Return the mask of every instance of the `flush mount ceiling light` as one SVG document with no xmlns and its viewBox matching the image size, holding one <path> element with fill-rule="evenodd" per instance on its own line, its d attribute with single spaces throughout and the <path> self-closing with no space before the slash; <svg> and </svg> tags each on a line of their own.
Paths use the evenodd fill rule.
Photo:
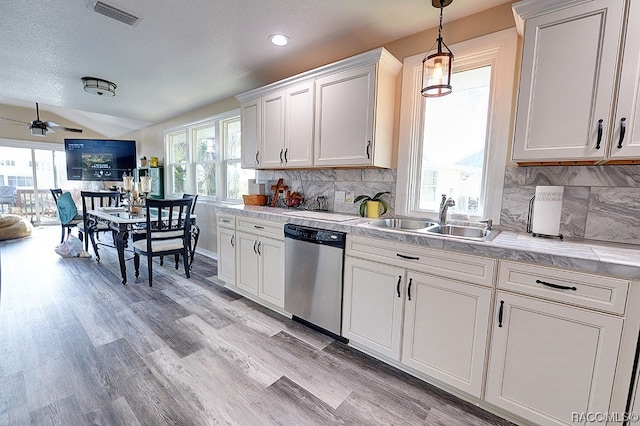
<svg viewBox="0 0 640 426">
<path fill-rule="evenodd" d="M 86 92 L 100 96 L 111 97 L 115 96 L 116 84 L 106 80 L 98 78 L 92 77 L 82 77 L 82 81 L 84 85 L 84 89 Z"/>
<path fill-rule="evenodd" d="M 269 41 L 273 44 L 277 46 L 283 46 L 287 45 L 289 41 L 289 37 L 283 34 L 274 34 L 269 36 Z"/>
<path fill-rule="evenodd" d="M 438 97 L 447 95 L 452 92 L 451 79 L 451 71 L 454 56 L 442 39 L 443 8 L 451 4 L 453 0 L 432 0 L 432 6 L 440 9 L 439 31 L 436 42 L 429 51 L 422 62 L 422 85 L 421 94 L 425 97 Z M 437 51 L 433 50 L 437 45 Z M 447 50 L 443 51 L 443 46 Z"/>
</svg>

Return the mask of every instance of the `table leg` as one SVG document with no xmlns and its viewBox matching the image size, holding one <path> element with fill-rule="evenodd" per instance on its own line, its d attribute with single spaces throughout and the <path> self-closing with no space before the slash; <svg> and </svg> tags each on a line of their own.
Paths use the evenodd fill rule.
<svg viewBox="0 0 640 426">
<path fill-rule="evenodd" d="M 126 285 L 127 279 L 126 271 L 125 250 L 128 244 L 128 231 L 121 231 L 123 230 L 117 232 L 115 240 L 118 254 L 118 258 L 120 267 L 121 274 L 123 279 L 122 284 Z"/>
</svg>

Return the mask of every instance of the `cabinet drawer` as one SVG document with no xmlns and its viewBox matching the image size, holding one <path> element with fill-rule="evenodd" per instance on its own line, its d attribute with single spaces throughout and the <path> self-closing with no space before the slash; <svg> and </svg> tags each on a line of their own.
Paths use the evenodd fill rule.
<svg viewBox="0 0 640 426">
<path fill-rule="evenodd" d="M 217 213 L 217 226 L 230 229 L 235 229 L 236 217 L 236 216 L 232 214 L 222 213 Z"/>
<path fill-rule="evenodd" d="M 500 261 L 498 287 L 503 289 L 571 304 L 618 314 L 624 314 L 627 295 L 630 282 L 627 280 L 582 273 L 570 270 L 544 267 L 533 264 L 527 264 L 508 261 Z"/>
<path fill-rule="evenodd" d="M 248 232 L 258 235 L 271 237 L 284 240 L 284 232 L 283 227 L 285 226 L 281 223 L 238 216 L 236 219 L 236 230 Z"/>
<path fill-rule="evenodd" d="M 376 239 L 347 235 L 346 254 L 369 260 L 383 262 L 389 264 L 404 267 L 416 271 L 488 286 L 493 286 L 496 264 L 497 260 L 493 259 L 435 249 L 426 248 L 421 246 Z"/>
</svg>

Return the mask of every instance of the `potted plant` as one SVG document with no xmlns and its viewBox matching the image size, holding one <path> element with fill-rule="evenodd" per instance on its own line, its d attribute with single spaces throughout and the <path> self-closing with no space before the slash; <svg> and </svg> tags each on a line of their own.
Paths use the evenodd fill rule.
<svg viewBox="0 0 640 426">
<path fill-rule="evenodd" d="M 390 191 L 384 191 L 376 194 L 372 197 L 367 195 L 359 195 L 354 199 L 354 203 L 360 202 L 359 212 L 362 217 L 366 217 L 373 218 L 377 218 L 381 215 L 383 215 L 387 212 L 388 208 L 387 202 L 380 197 L 386 194 L 390 194 Z"/>
</svg>

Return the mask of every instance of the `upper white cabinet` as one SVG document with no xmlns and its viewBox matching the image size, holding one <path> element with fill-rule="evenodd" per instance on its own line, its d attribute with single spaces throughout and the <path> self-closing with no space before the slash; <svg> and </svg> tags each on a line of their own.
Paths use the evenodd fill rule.
<svg viewBox="0 0 640 426">
<path fill-rule="evenodd" d="M 384 49 L 380 48 L 290 78 L 240 95 L 242 118 L 243 167 L 266 168 L 336 167 L 357 166 L 391 167 L 396 77 L 402 66 L 400 62 Z"/>
<path fill-rule="evenodd" d="M 573 0 L 551 1 L 526 0 L 513 5 L 514 10 L 524 23 L 524 39 L 521 76 L 517 106 L 513 152 L 512 159 L 517 162 L 532 162 L 582 160 L 597 162 L 607 159 L 610 151 L 613 156 L 638 156 L 638 152 L 625 152 L 613 143 L 620 130 L 620 118 L 612 123 L 612 116 L 616 103 L 615 83 L 618 71 L 620 44 L 623 33 L 625 0 Z M 628 36 L 628 49 L 635 48 L 632 72 L 628 71 L 621 88 L 630 83 L 637 93 L 637 40 L 630 41 Z M 625 112 L 627 129 L 632 125 L 635 111 Z"/>
<path fill-rule="evenodd" d="M 261 143 L 261 99 L 254 99 L 241 104 L 241 168 L 255 168 L 259 166 L 260 162 L 260 153 L 259 151 Z"/>
</svg>

